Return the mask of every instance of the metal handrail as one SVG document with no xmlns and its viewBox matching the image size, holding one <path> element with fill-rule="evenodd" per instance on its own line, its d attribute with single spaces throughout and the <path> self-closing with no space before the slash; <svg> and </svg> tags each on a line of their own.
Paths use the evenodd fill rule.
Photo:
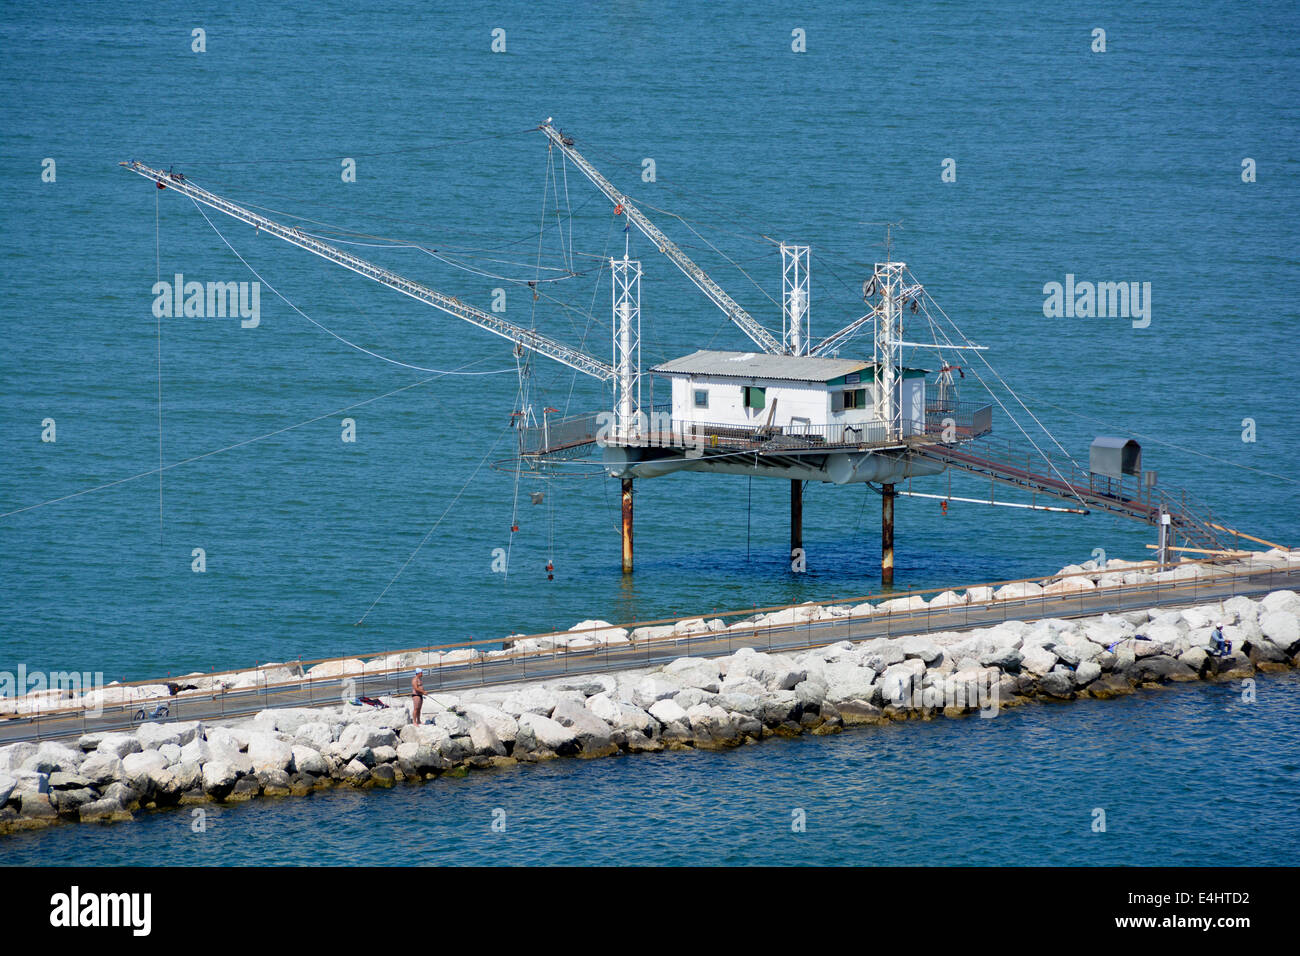
<svg viewBox="0 0 1300 956">
<path fill-rule="evenodd" d="M 792 650 L 797 647 L 811 648 L 853 639 L 852 628 L 855 621 L 884 619 L 885 633 L 881 637 L 894 636 L 894 620 L 916 625 L 924 612 L 925 628 L 903 627 L 903 633 L 923 633 L 934 630 L 931 607 L 924 610 L 840 616 L 816 621 L 809 619 L 802 624 L 803 640 L 774 642 L 773 634 L 798 636 L 801 624 L 774 625 L 769 622 L 756 622 L 748 629 L 726 631 L 728 652 L 738 639 L 764 637 L 768 651 Z M 1146 597 L 1127 606 L 1159 606 L 1175 598 L 1178 604 L 1196 600 L 1203 585 L 1199 578 L 1165 584 L 1159 581 L 1112 587 L 1101 590 L 1114 596 L 1114 610 L 1125 608 L 1124 595 L 1129 592 Z M 964 627 L 971 627 L 972 611 L 981 617 L 972 626 L 986 626 L 1010 619 L 1010 609 L 1017 607 L 1028 609 L 1035 603 L 1045 610 L 1047 595 L 1014 599 L 994 599 L 962 605 L 949 612 L 961 609 Z M 513 679 L 537 679 L 570 673 L 574 662 L 603 659 L 609 666 L 610 644 L 594 648 L 573 650 L 556 647 L 526 655 L 529 660 L 553 662 L 551 669 L 533 673 L 530 677 Z M 364 692 L 367 678 L 375 679 L 410 670 L 406 667 L 313 681 L 303 678 L 274 685 L 261 685 L 263 704 L 268 703 L 271 690 L 305 689 L 310 696 L 313 686 L 343 686 L 349 697 Z M 182 704 L 204 700 L 220 700 L 223 717 L 247 716 L 261 709 L 255 706 L 258 687 L 227 694 L 207 694 L 168 699 L 173 710 L 169 717 L 172 722 L 183 719 Z M 624 653 L 630 648 L 634 650 L 639 642 L 644 647 L 646 665 L 682 655 L 683 644 L 686 656 L 690 656 L 693 641 L 720 639 L 717 631 L 698 634 L 678 634 L 619 646 L 617 650 Z M 490 661 L 480 656 L 473 660 L 446 664 L 441 661 L 427 666 L 433 669 L 429 675 L 439 689 L 447 687 L 443 674 L 444 665 L 456 673 L 470 673 L 477 664 L 480 683 L 466 686 L 484 686 L 488 684 L 487 670 L 517 663 L 523 666 L 525 655 L 514 654 L 498 657 Z M 1290 583 L 1300 572 L 1298 567 L 1279 568 L 1269 565 L 1243 572 L 1230 571 L 1226 576 L 1231 582 L 1231 597 L 1240 593 L 1237 579 L 1267 577 L 1265 582 L 1253 580 L 1251 590 L 1258 591 L 1260 584 Z M 41 713 L 25 718 L 14 718 L 36 728 L 35 739 L 41 739 L 40 721 L 79 715 L 85 728 L 85 709 L 70 708 Z M 1062 616 L 1086 616 L 1104 613 L 1106 609 L 1085 608 L 1085 599 L 1088 594 L 1096 595 L 1097 591 L 1080 592 L 1079 613 Z M 847 626 L 848 636 L 836 636 L 814 641 L 813 632 Z M 233 698 L 254 697 L 254 706 L 228 710 L 226 696 Z M 135 707 L 135 703 L 108 708 L 111 712 L 124 713 Z M 721 612 L 719 618 L 762 610 L 756 608 L 741 612 Z M 939 626 L 951 630 L 955 625 L 950 619 Z M 988 612 L 1001 610 L 1000 621 L 996 614 L 991 619 Z M 635 666 L 630 662 L 620 661 L 621 666 Z M 791 605 L 786 607 L 815 606 L 810 601 L 808 605 Z M 562 656 L 562 669 L 555 669 Z M 1064 600 L 1069 596 L 1062 595 L 1053 599 Z M 462 690 L 462 683 L 450 685 Z M 984 586 L 995 587 L 999 581 Z M 928 589 L 917 594 L 940 589 Z"/>
<path fill-rule="evenodd" d="M 483 663 L 481 653 L 465 660 L 445 663 L 445 652 L 482 649 L 503 644 L 500 638 L 457 643 L 310 660 L 302 660 L 208 673 L 205 677 L 219 677 L 275 667 L 297 667 L 300 674 L 293 680 L 276 683 L 259 681 L 251 688 L 190 692 L 188 697 L 172 697 L 166 699 L 173 702 L 267 694 L 273 688 L 338 685 L 352 680 L 363 686 L 366 678 L 404 672 L 412 669 L 401 665 L 335 677 L 307 678 L 307 670 L 320 664 L 353 660 L 372 660 L 409 654 L 440 654 L 439 659 L 419 666 L 435 669 L 439 680 L 443 666 L 452 668 Z M 995 591 L 1012 584 L 1047 584 L 1107 572 L 1086 571 L 1065 575 L 1058 574 L 1041 577 L 990 582 L 965 586 L 947 586 L 884 594 L 875 594 L 822 601 L 715 612 L 703 616 L 666 618 L 652 621 L 613 624 L 580 630 L 553 631 L 514 637 L 514 643 L 529 639 L 563 637 L 572 638 L 613 628 L 631 632 L 638 628 L 680 623 L 707 617 L 721 619 L 763 614 L 798 608 L 823 609 L 832 605 L 844 606 L 916 596 L 985 587 Z M 1123 609 L 1124 593 L 1147 593 L 1154 591 L 1158 597 L 1162 587 L 1168 592 L 1191 591 L 1193 600 L 1201 583 L 1195 577 L 1189 581 L 1162 585 L 1160 581 L 1093 589 L 1080 592 L 1080 608 L 1086 596 L 1106 593 L 1116 596 L 1115 610 Z M 1278 568 L 1270 563 L 1263 567 L 1244 570 L 1226 570 L 1216 578 L 1231 578 L 1236 593 L 1236 580 L 1276 574 L 1289 578 L 1300 572 L 1300 567 Z M 964 620 L 969 622 L 972 610 L 1000 608 L 1006 620 L 1006 609 L 1017 606 L 1027 606 L 1033 600 L 1045 605 L 1046 596 L 1024 599 L 998 599 L 964 604 Z M 562 654 L 582 654 L 582 649 L 570 651 L 560 645 L 538 651 L 519 651 L 496 658 L 492 662 L 546 659 L 557 659 Z M 880 620 L 882 614 L 873 608 L 871 613 L 830 618 L 811 623 L 810 627 L 850 625 L 855 621 Z M 41 718 L 64 717 L 84 713 L 85 707 L 70 707 L 44 711 L 25 719 L 37 721 Z M 629 642 L 651 646 L 685 642 L 689 646 L 691 635 L 682 634 Z M 884 612 L 888 634 L 892 632 L 893 620 L 913 621 L 922 611 Z M 772 630 L 787 630 L 786 625 L 756 624 L 752 629 L 735 631 L 737 635 L 754 634 L 766 628 L 769 638 Z M 123 688 L 167 683 L 164 677 L 112 685 Z M 1139 562 L 1123 569 L 1125 573 L 1159 568 L 1158 562 Z M 1212 558 L 1181 562 L 1180 567 L 1212 565 L 1221 560 Z M 172 713 L 170 720 L 180 719 L 179 713 Z M 928 623 L 931 608 L 924 611 Z M 699 634 L 706 638 L 718 632 Z M 137 704 L 133 703 L 122 707 L 133 708 Z M 1086 613 L 1102 613 L 1095 609 Z M 9 719 L 22 720 L 21 715 Z M 1054 595 L 1063 599 L 1069 595 Z"/>
<path fill-rule="evenodd" d="M 769 444 L 780 450 L 801 448 L 858 447 L 899 443 L 889 437 L 888 423 L 882 420 L 865 420 L 861 422 L 818 424 L 755 425 L 690 421 L 673 424 L 673 435 L 679 432 L 696 440 L 703 440 L 707 446 L 737 446 L 751 447 Z"/>
</svg>

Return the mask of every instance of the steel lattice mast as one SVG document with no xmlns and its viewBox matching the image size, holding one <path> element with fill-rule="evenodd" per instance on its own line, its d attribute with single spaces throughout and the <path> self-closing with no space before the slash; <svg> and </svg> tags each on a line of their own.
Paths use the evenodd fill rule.
<svg viewBox="0 0 1300 956">
<path fill-rule="evenodd" d="M 355 256 L 222 198 L 190 182 L 178 174 L 171 174 L 131 161 L 120 165 L 183 195 L 388 287 L 602 381 L 611 381 L 615 370 L 609 365 L 579 350 L 522 327 Z"/>
<path fill-rule="evenodd" d="M 810 305 L 810 246 L 782 242 L 780 246 L 783 263 L 783 294 L 782 301 L 786 344 L 790 354 L 797 355 L 807 354 L 811 339 L 809 311 Z"/>
<path fill-rule="evenodd" d="M 640 279 L 642 275 L 641 262 L 629 259 L 626 254 L 622 260 L 610 258 L 612 288 L 614 380 L 614 438 L 622 442 L 634 442 L 642 438 L 641 387 Z"/>
</svg>

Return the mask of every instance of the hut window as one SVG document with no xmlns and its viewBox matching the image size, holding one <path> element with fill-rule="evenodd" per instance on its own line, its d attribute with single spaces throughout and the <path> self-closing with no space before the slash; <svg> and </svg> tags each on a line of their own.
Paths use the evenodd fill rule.
<svg viewBox="0 0 1300 956">
<path fill-rule="evenodd" d="M 694 389 L 694 407 L 700 409 L 708 409 L 708 389 Z"/>
<path fill-rule="evenodd" d="M 765 408 L 765 388 L 756 386 L 743 386 L 743 404 L 745 408 L 759 410 Z"/>
<path fill-rule="evenodd" d="M 838 412 L 848 409 L 859 409 L 867 407 L 867 394 L 866 389 L 851 389 L 831 392 L 832 412 Z"/>
</svg>

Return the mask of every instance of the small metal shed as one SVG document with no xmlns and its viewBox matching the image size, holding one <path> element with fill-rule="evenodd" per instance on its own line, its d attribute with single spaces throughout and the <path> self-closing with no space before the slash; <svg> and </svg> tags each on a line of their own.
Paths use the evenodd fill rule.
<svg viewBox="0 0 1300 956">
<path fill-rule="evenodd" d="M 1141 447 L 1135 440 L 1112 437 L 1098 437 L 1091 443 L 1090 450 L 1089 470 L 1092 474 L 1121 480 L 1124 475 L 1141 475 Z"/>
</svg>

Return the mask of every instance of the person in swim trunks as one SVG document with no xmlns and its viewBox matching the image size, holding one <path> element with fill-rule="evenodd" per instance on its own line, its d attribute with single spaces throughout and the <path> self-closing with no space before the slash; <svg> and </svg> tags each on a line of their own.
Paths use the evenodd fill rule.
<svg viewBox="0 0 1300 956">
<path fill-rule="evenodd" d="M 421 716 L 422 704 L 425 694 L 425 690 L 422 681 L 422 668 L 416 668 L 412 681 L 413 713 L 413 723 L 417 725 L 421 725 Z"/>
</svg>

